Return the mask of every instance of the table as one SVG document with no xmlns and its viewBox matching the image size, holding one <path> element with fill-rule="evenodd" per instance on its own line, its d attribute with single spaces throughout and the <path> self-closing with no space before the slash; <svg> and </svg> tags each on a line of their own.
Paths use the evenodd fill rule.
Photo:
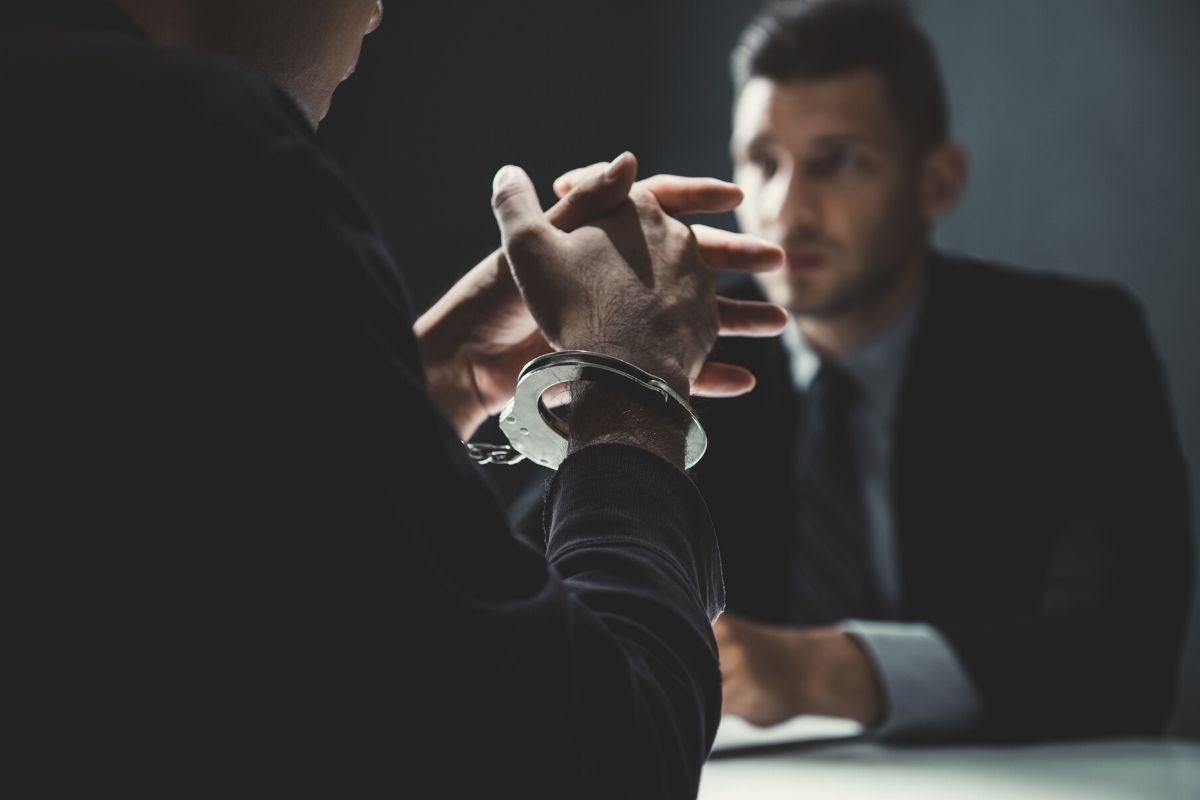
<svg viewBox="0 0 1200 800">
<path fill-rule="evenodd" d="M 893 800 L 1200 800 L 1200 743 L 1177 740 L 1105 740 L 994 747 L 969 746 L 947 747 L 888 746 L 860 740 L 823 742 L 811 741 L 759 751 L 730 751 L 714 754 L 702 775 L 699 800 L 852 800 L 882 798 Z"/>
</svg>

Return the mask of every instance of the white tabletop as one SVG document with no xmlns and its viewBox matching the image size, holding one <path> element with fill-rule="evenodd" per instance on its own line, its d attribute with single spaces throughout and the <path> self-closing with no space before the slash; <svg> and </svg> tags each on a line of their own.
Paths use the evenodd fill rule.
<svg viewBox="0 0 1200 800">
<path fill-rule="evenodd" d="M 891 800 L 1197 800 L 1200 796 L 1200 743 L 1168 740 L 1115 740 L 1000 747 L 891 747 L 859 740 L 827 743 L 807 742 L 779 751 L 740 754 L 736 751 L 719 752 L 703 771 L 699 800 L 851 800 L 883 798 Z"/>
</svg>

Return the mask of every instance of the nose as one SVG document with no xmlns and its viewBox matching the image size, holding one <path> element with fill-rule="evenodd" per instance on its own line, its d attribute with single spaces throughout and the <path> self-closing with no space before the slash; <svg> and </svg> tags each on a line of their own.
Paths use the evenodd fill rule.
<svg viewBox="0 0 1200 800">
<path fill-rule="evenodd" d="M 764 222 L 781 226 L 787 230 L 815 228 L 819 217 L 819 208 L 815 188 L 801 171 L 789 168 L 781 168 L 771 179 L 765 189 L 761 210 Z"/>
</svg>

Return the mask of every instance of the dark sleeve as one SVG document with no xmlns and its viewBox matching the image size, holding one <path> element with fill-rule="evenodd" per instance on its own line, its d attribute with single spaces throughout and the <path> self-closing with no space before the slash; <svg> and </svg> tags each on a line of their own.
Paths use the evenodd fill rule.
<svg viewBox="0 0 1200 800">
<path fill-rule="evenodd" d="M 538 549 L 544 549 L 546 537 L 544 525 L 544 502 L 549 483 L 545 475 L 535 475 L 522 482 L 515 491 L 505 497 L 508 518 L 516 536 Z"/>
<path fill-rule="evenodd" d="M 1068 520 L 1057 540 L 1041 613 L 1030 617 L 981 623 L 947 622 L 939 626 L 956 649 L 984 699 L 983 737 L 1007 739 L 1160 734 L 1168 721 L 1177 691 L 1181 648 L 1192 577 L 1187 480 L 1160 365 L 1139 310 L 1123 292 L 1106 290 L 1095 308 L 1070 320 L 1076 335 L 1059 365 L 1066 388 L 1048 402 L 1062 402 L 1065 449 L 1072 454 L 1060 484 L 1069 499 Z"/>
<path fill-rule="evenodd" d="M 18 474 L 9 484 L 13 614 L 5 642 L 12 689 L 23 697 L 12 726 L 37 753 L 109 793 L 359 797 L 693 797 L 719 712 L 719 675 L 709 621 L 722 602 L 716 548 L 704 505 L 684 475 L 648 454 L 614 447 L 587 448 L 557 474 L 554 564 L 514 539 L 496 500 L 427 395 L 404 288 L 375 227 L 333 166 L 320 155 L 290 101 L 228 64 L 174 50 L 112 44 L 88 56 L 83 41 L 31 60 L 37 80 L 14 81 L 16 148 L 5 148 L 5 187 L 23 200 L 5 241 L 22 263 L 9 271 L 20 354 L 9 367 L 6 453 Z M 418 203 L 438 187 L 409 186 Z"/>
<path fill-rule="evenodd" d="M 300 668 L 318 708 L 337 698 L 358 710 L 327 709 L 339 734 L 378 754 L 373 770 L 399 770 L 406 786 L 428 776 L 441 796 L 473 796 L 491 788 L 528 797 L 693 797 L 720 713 L 719 669 L 710 623 L 723 605 L 719 558 L 706 507 L 688 478 L 663 460 L 633 447 L 588 447 L 565 460 L 549 493 L 550 550 L 540 555 L 513 537 L 499 504 L 426 394 L 398 276 L 380 247 L 374 227 L 328 165 L 304 147 L 284 147 L 269 157 L 266 202 L 277 208 L 242 256 L 267 259 L 279 282 L 263 297 L 271 323 L 264 334 L 278 361 L 266 367 L 288 389 L 271 424 L 287 484 L 271 487 L 280 522 L 305 533 L 300 566 L 325 580 L 294 601 L 311 650 L 328 654 Z M 330 742 L 330 720 L 318 713 L 304 727 L 316 742 Z"/>
</svg>

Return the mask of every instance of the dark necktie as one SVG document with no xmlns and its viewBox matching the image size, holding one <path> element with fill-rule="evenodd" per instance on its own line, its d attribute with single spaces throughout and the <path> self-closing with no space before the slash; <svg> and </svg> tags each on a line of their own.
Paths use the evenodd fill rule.
<svg viewBox="0 0 1200 800">
<path fill-rule="evenodd" d="M 798 624 L 827 624 L 849 618 L 875 617 L 878 603 L 871 569 L 857 448 L 852 434 L 851 415 L 862 394 L 855 380 L 834 364 L 825 362 L 803 397 L 799 399 L 799 435 L 796 456 L 796 534 L 791 575 L 791 621 Z"/>
</svg>

